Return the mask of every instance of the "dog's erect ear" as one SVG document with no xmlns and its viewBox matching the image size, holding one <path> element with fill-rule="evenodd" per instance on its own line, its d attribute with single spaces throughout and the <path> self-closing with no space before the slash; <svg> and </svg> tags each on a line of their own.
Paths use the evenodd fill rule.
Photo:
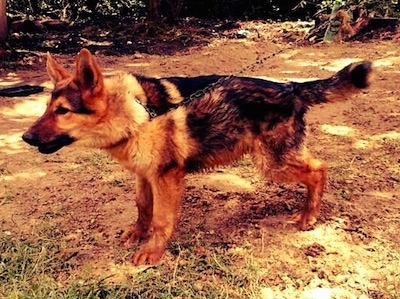
<svg viewBox="0 0 400 299">
<path fill-rule="evenodd" d="M 88 49 L 82 49 L 78 55 L 76 63 L 76 72 L 74 78 L 74 82 L 78 84 L 82 91 L 89 92 L 89 96 L 94 96 L 102 92 L 103 88 L 103 76 L 99 67 L 97 63 L 92 55 Z"/>
<path fill-rule="evenodd" d="M 54 84 L 66 78 L 71 77 L 69 73 L 66 69 L 56 62 L 49 52 L 47 54 L 46 68 L 51 80 Z"/>
</svg>

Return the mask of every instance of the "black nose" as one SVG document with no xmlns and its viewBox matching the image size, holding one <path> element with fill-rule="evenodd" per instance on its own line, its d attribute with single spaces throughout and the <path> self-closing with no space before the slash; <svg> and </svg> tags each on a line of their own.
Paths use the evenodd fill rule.
<svg viewBox="0 0 400 299">
<path fill-rule="evenodd" d="M 29 144 L 29 145 L 36 146 L 38 145 L 38 138 L 34 134 L 27 132 L 25 132 L 22 136 L 22 138 L 25 142 Z"/>
</svg>

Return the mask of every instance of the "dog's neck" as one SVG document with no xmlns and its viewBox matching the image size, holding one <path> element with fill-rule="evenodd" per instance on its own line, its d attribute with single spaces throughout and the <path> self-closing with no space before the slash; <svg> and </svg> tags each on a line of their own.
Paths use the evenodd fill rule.
<svg viewBox="0 0 400 299">
<path fill-rule="evenodd" d="M 110 156 L 114 158 L 125 168 L 131 171 L 135 171 L 136 169 L 135 156 L 137 152 L 138 145 L 137 144 L 137 139 L 133 138 L 125 138 L 127 139 L 122 139 L 118 142 L 106 148 L 103 148 Z"/>
<path fill-rule="evenodd" d="M 120 148 L 120 147 L 125 145 L 129 139 L 129 137 L 124 137 L 119 140 L 113 143 L 111 143 L 100 148 L 101 149 L 105 150 L 109 152 L 111 152 L 115 149 Z"/>
<path fill-rule="evenodd" d="M 149 115 L 141 103 L 136 99 L 141 96 L 140 91 L 135 83 L 136 78 L 129 74 L 125 73 L 120 73 L 105 80 L 105 85 L 108 95 L 109 123 L 108 129 L 110 134 L 107 136 L 114 135 L 114 138 L 108 142 L 99 147 L 104 150 L 113 157 L 117 159 L 122 165 L 127 164 L 128 160 L 132 159 L 132 153 L 136 152 L 137 144 L 138 132 L 141 126 L 149 121 Z M 123 131 L 117 132 L 117 130 L 121 130 L 121 123 L 125 123 Z"/>
</svg>

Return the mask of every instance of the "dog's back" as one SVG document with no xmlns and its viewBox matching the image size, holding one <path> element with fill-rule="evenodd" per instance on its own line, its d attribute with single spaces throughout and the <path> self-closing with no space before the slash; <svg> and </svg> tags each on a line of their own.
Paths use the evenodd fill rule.
<svg viewBox="0 0 400 299">
<path fill-rule="evenodd" d="M 228 77 L 200 99 L 196 99 L 183 107 L 184 113 L 176 113 L 185 117 L 186 122 L 179 122 L 188 132 L 188 143 L 193 143 L 193 152 L 187 155 L 185 162 L 185 169 L 189 172 L 228 163 L 246 153 L 251 153 L 269 158 L 271 163 L 275 164 L 284 163 L 288 156 L 298 152 L 302 147 L 305 134 L 305 114 L 310 106 L 321 103 L 343 100 L 348 96 L 369 86 L 371 67 L 369 61 L 350 65 L 328 79 L 301 83 L 289 83 L 283 84 L 254 78 L 238 77 Z M 172 114 L 169 121 L 168 130 L 183 130 Z M 170 165 L 178 161 L 165 162 Z"/>
</svg>

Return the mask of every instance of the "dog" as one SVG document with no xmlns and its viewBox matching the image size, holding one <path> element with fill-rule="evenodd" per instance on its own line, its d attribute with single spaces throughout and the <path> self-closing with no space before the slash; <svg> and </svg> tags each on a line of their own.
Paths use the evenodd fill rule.
<svg viewBox="0 0 400 299">
<path fill-rule="evenodd" d="M 138 210 L 138 218 L 121 236 L 121 242 L 142 242 L 132 259 L 134 265 L 155 264 L 162 258 L 177 222 L 184 186 L 184 178 L 186 174 L 231 163 L 246 154 L 250 154 L 256 167 L 267 177 L 275 180 L 302 183 L 308 188 L 308 195 L 304 208 L 293 216 L 302 230 L 312 228 L 317 220 L 327 176 L 327 170 L 325 164 L 311 156 L 304 145 L 306 130 L 305 116 L 308 109 L 317 104 L 341 101 L 370 86 L 372 67 L 370 62 L 364 61 L 350 64 L 329 78 L 300 83 L 296 82 L 279 83 L 256 78 L 228 76 L 208 76 L 188 78 L 175 77 L 156 79 L 124 73 L 105 78 L 95 57 L 86 49 L 82 49 L 77 56 L 75 70 L 72 74 L 56 62 L 49 53 L 47 60 L 47 72 L 55 85 L 44 113 L 22 136 L 23 140 L 46 155 L 72 144 L 102 149 L 119 161 L 122 166 L 136 174 L 136 202 Z M 202 95 L 189 100 L 189 95 L 199 89 L 203 91 Z M 149 112 L 149 105 L 159 114 L 152 118 Z"/>
</svg>

